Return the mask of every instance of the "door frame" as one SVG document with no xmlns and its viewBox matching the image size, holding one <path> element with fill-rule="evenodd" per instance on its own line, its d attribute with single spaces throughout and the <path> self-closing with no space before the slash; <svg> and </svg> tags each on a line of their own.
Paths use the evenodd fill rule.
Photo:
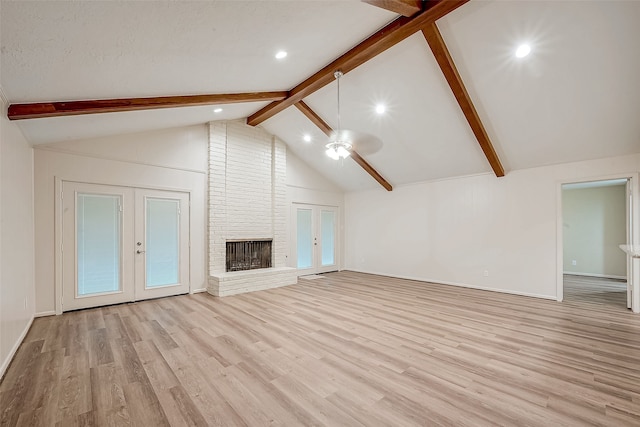
<svg viewBox="0 0 640 427">
<path fill-rule="evenodd" d="M 334 243 L 335 255 L 335 266 L 337 271 L 341 271 L 341 250 L 342 244 L 341 221 L 341 210 L 340 206 L 325 204 L 320 204 L 297 202 L 291 202 L 290 214 L 291 222 L 289 243 L 290 253 L 290 266 L 296 268 L 298 276 L 322 273 L 318 269 L 322 269 L 322 265 L 312 269 L 297 270 L 297 209 L 307 207 L 313 209 L 331 208 L 335 213 L 335 239 Z M 330 268 L 326 271 L 332 271 Z M 313 222 L 316 220 L 312 218 Z"/>
<path fill-rule="evenodd" d="M 556 207 L 557 214 L 556 221 L 556 300 L 562 303 L 564 296 L 564 280 L 563 275 L 564 271 L 563 256 L 563 232 L 562 190 L 563 184 L 581 183 L 622 179 L 628 179 L 627 187 L 630 187 L 632 200 L 631 206 L 627 206 L 626 213 L 627 218 L 626 222 L 627 232 L 627 245 L 640 245 L 640 173 L 628 173 L 607 175 L 576 179 L 567 179 L 557 182 Z M 627 255 L 627 282 L 632 290 L 631 310 L 635 313 L 640 313 L 640 259 L 632 258 Z M 624 196 L 628 205 L 628 193 Z"/>
<path fill-rule="evenodd" d="M 62 201 L 63 183 L 68 182 L 93 185 L 100 185 L 140 189 L 180 192 L 188 194 L 190 211 L 188 222 L 190 231 L 188 236 L 189 256 L 189 294 L 194 293 L 194 286 L 192 278 L 193 274 L 193 266 L 191 260 L 191 231 L 192 227 L 191 216 L 191 202 L 193 199 L 193 191 L 189 189 L 170 187 L 160 187 L 133 185 L 124 185 L 98 181 L 86 181 L 74 179 L 66 179 L 65 177 L 55 176 L 54 179 L 54 292 L 55 314 L 60 316 L 63 312 L 63 261 L 62 246 L 63 238 L 62 234 L 63 228 L 63 205 Z"/>
</svg>

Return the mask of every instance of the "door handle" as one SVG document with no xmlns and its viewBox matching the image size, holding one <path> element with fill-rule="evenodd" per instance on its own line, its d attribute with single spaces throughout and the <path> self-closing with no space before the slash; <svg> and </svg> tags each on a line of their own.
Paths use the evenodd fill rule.
<svg viewBox="0 0 640 427">
<path fill-rule="evenodd" d="M 145 253 L 146 251 L 137 250 L 136 253 L 139 254 Z"/>
</svg>

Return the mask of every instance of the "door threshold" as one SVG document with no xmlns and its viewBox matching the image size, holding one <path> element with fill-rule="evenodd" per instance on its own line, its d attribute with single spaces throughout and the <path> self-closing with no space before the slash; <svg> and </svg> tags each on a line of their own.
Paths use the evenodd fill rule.
<svg viewBox="0 0 640 427">
<path fill-rule="evenodd" d="M 321 279 L 325 279 L 326 277 L 319 274 L 311 274 L 309 275 L 305 275 L 297 277 L 300 279 L 310 280 Z"/>
</svg>

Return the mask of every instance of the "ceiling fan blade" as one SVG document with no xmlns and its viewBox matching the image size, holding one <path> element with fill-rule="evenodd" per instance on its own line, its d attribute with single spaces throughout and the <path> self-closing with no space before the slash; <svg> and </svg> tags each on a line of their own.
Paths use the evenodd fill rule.
<svg viewBox="0 0 640 427">
<path fill-rule="evenodd" d="M 373 135 L 367 133 L 344 129 L 344 130 L 332 132 L 328 142 L 335 142 L 339 139 L 352 145 L 352 149 L 362 155 L 370 155 L 380 150 L 383 144 L 381 139 Z"/>
</svg>

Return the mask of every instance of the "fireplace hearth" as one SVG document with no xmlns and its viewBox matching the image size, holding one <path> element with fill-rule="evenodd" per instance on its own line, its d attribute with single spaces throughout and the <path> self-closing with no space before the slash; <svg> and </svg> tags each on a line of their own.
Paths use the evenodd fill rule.
<svg viewBox="0 0 640 427">
<path fill-rule="evenodd" d="M 245 240 L 241 241 L 226 241 L 226 272 L 250 270 L 268 268 L 272 268 L 272 240 Z"/>
</svg>

